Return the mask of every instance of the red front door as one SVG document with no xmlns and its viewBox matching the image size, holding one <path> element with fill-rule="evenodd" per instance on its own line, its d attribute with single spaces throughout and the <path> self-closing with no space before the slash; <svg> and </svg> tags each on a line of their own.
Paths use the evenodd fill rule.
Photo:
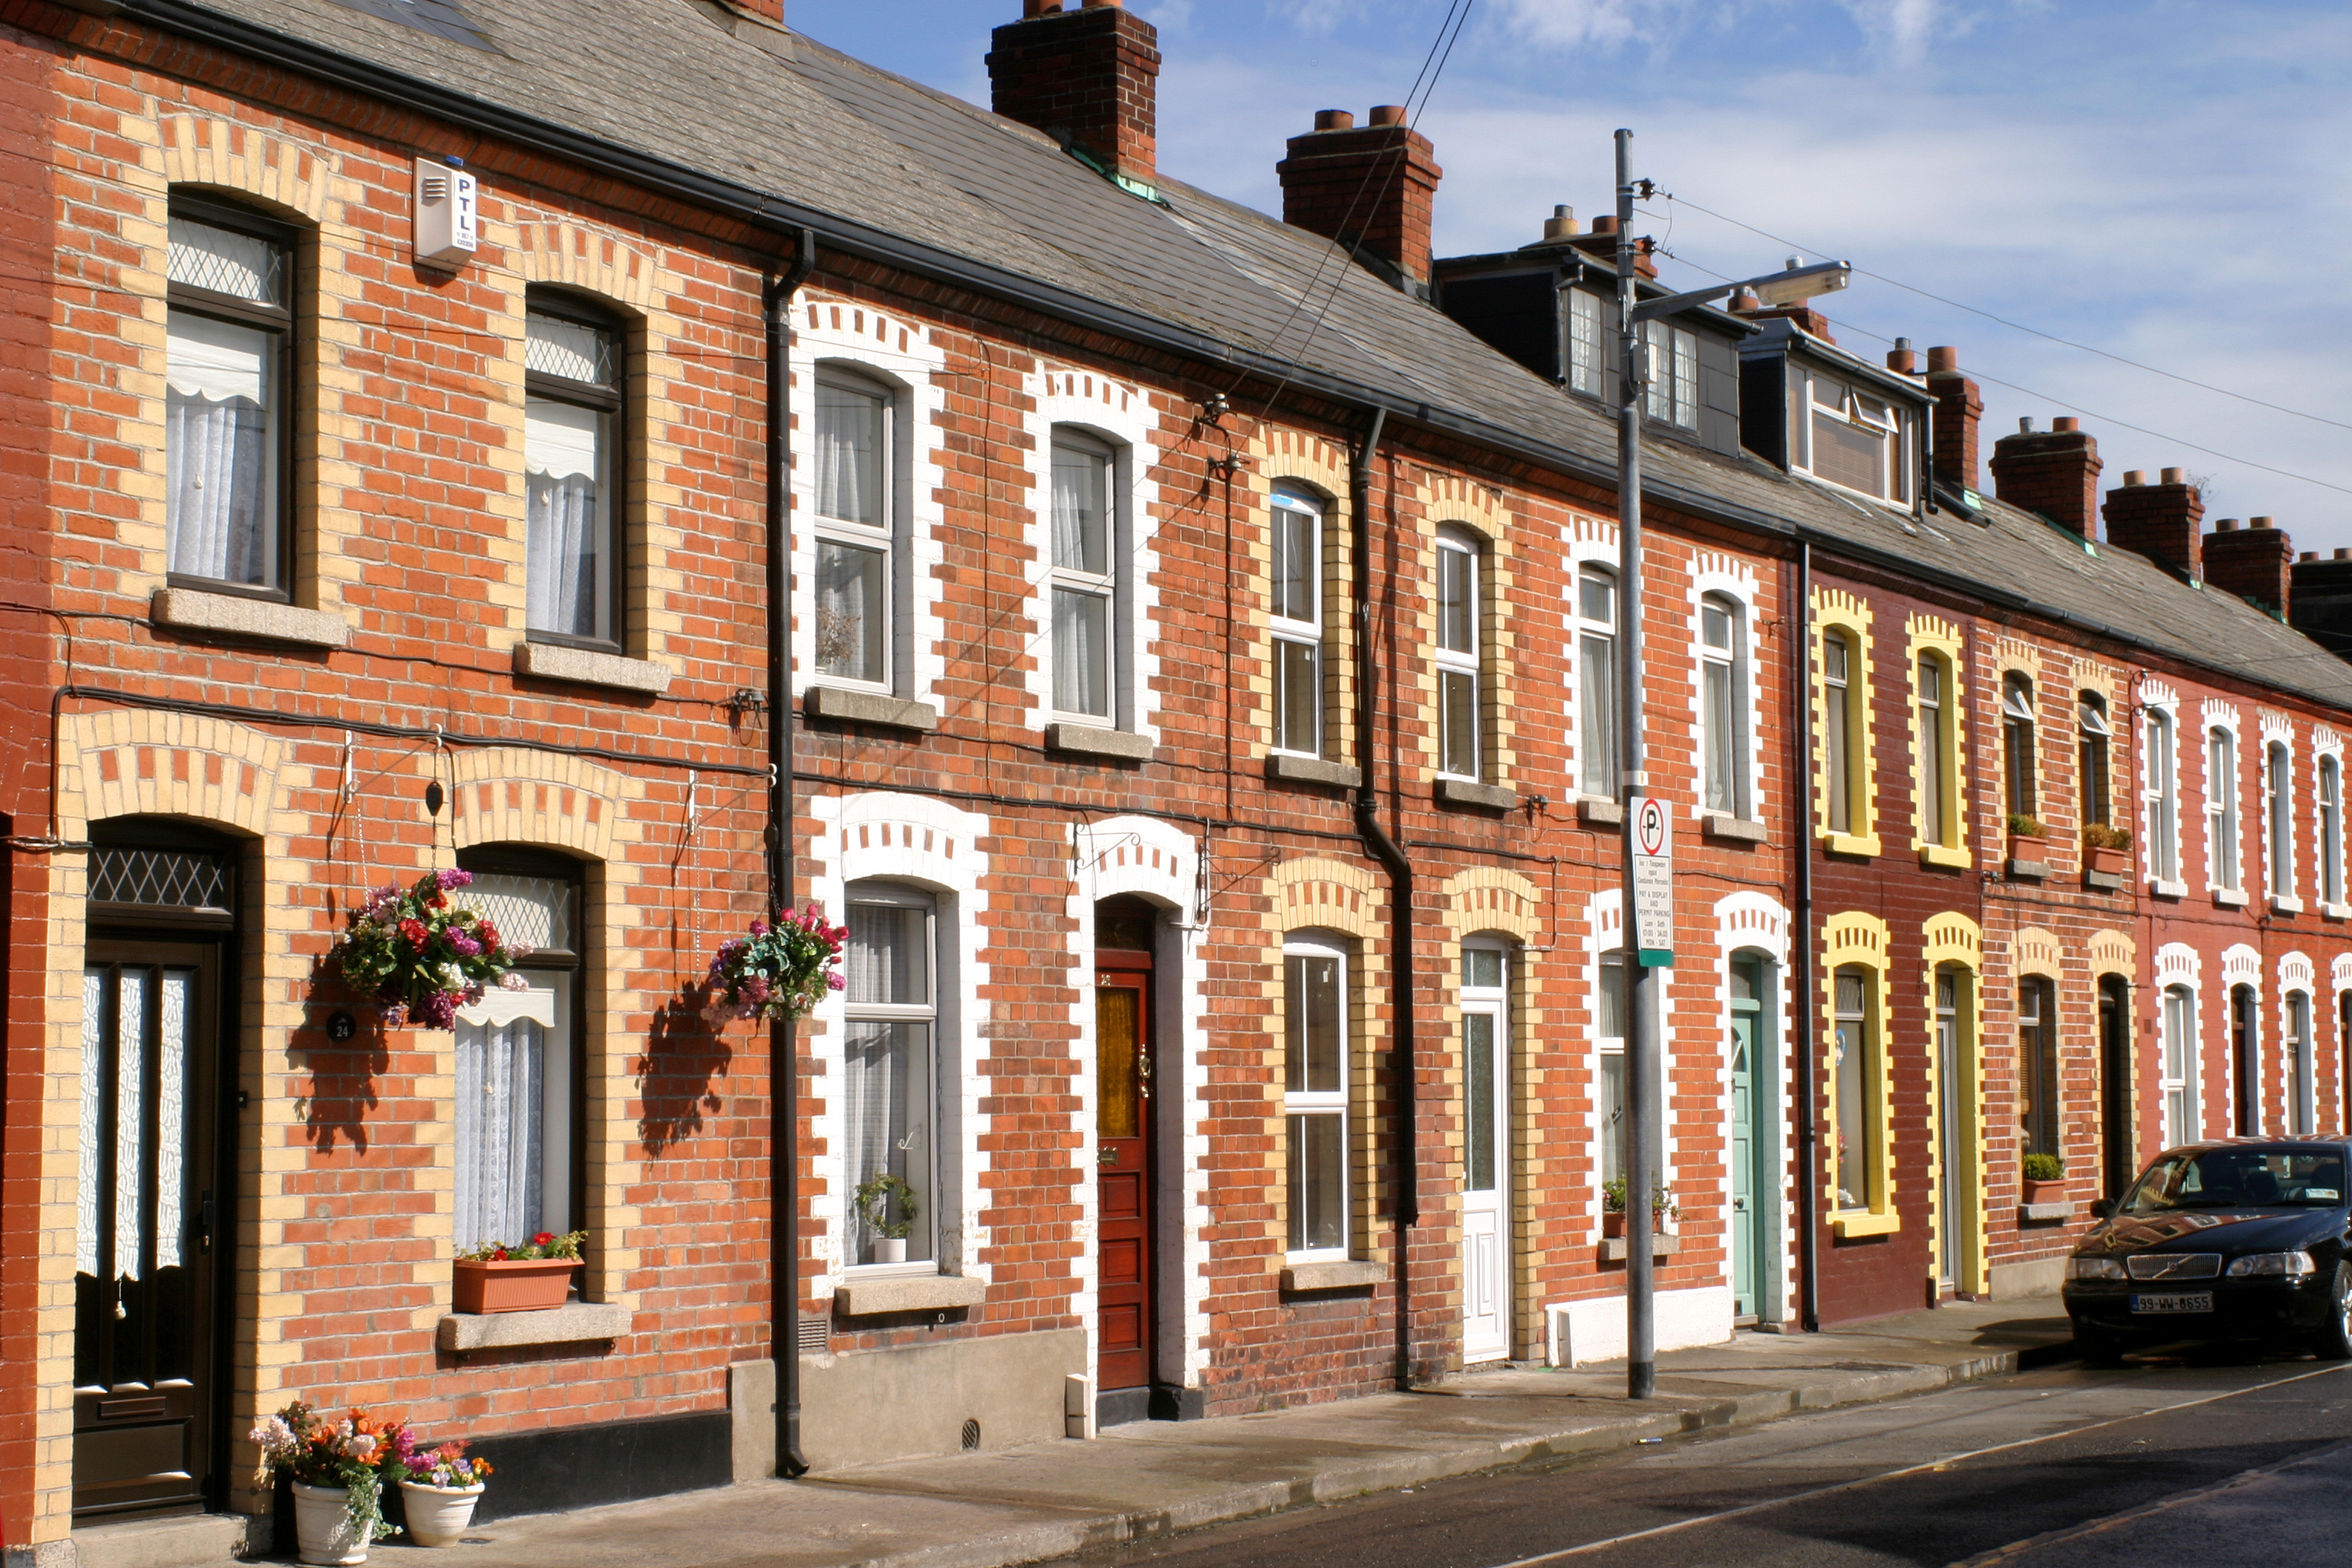
<svg viewBox="0 0 2352 1568">
<path fill-rule="evenodd" d="M 1105 952 L 1097 975 L 1098 1279 L 1098 1389 L 1108 1391 L 1145 1386 L 1151 1381 L 1153 1318 L 1151 1210 L 1153 1069 L 1150 1032 L 1150 977 L 1148 954 Z"/>
</svg>

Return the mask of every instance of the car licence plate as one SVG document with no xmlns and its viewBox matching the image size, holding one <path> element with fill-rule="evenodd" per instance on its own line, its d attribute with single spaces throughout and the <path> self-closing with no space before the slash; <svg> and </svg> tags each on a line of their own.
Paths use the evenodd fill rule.
<svg viewBox="0 0 2352 1568">
<path fill-rule="evenodd" d="M 2138 1294 L 2132 1297 L 2131 1310 L 2138 1314 L 2191 1313 L 2210 1313 L 2213 1309 L 2213 1298 L 2210 1292 L 2169 1294 Z"/>
</svg>

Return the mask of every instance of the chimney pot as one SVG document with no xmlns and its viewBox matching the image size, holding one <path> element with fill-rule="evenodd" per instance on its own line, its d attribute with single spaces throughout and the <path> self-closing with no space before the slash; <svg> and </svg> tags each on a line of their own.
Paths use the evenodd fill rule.
<svg viewBox="0 0 2352 1568">
<path fill-rule="evenodd" d="M 1753 289 L 1741 289 L 1734 297 L 1728 308 L 1732 312 L 1752 312 L 1762 310 L 1761 298 Z"/>
<path fill-rule="evenodd" d="M 1148 185 L 1156 179 L 1156 96 L 1160 60 L 1155 26 L 1112 0 L 1087 0 L 1076 10 L 1065 10 L 1060 0 L 1025 0 L 1023 20 L 995 28 L 987 59 L 994 112 L 1051 135 L 1115 174 Z"/>
<path fill-rule="evenodd" d="M 2314 551 L 2301 552 L 2298 557 L 2298 563 L 2316 562 L 2319 558 L 2318 552 Z"/>
<path fill-rule="evenodd" d="M 2332 552 L 2331 559 L 2339 560 L 2352 560 L 2352 547 L 2336 547 Z"/>
<path fill-rule="evenodd" d="M 1407 121 L 1407 109 L 1401 105 L 1377 105 L 1370 110 L 1370 123 L 1375 127 L 1403 125 Z"/>
<path fill-rule="evenodd" d="M 2033 430 L 2033 422 L 2032 416 L 2021 416 L 2019 426 L 2019 434 L 2032 434 Z"/>
<path fill-rule="evenodd" d="M 1896 338 L 1885 359 L 1889 369 L 1904 374 L 1917 374 L 1917 357 L 1908 338 Z"/>
<path fill-rule="evenodd" d="M 1352 111 L 1339 109 L 1330 109 L 1317 111 L 1314 117 L 1314 129 L 1318 132 L 1351 130 L 1356 122 Z"/>
<path fill-rule="evenodd" d="M 1555 205 L 1552 216 L 1544 221 L 1544 239 L 1548 242 L 1568 238 L 1578 234 L 1579 226 L 1571 206 L 1564 204 Z"/>
<path fill-rule="evenodd" d="M 2247 527 L 2252 530 L 2268 530 L 2275 527 L 2273 517 L 2268 516 L 2256 516 L 2248 520 Z"/>
<path fill-rule="evenodd" d="M 2053 432 L 2063 433 L 2074 432 L 2079 429 L 2079 419 L 2074 416 L 2058 416 L 2053 420 Z"/>
<path fill-rule="evenodd" d="M 1618 232 L 1618 220 L 1614 214 L 1603 214 L 1596 216 L 1591 222 L 1591 232 L 1595 235 L 1613 235 Z"/>
<path fill-rule="evenodd" d="M 2160 470 L 2160 482 L 2165 485 L 2179 485 L 2185 483 L 2185 469 L 2179 468 L 2166 468 Z"/>
<path fill-rule="evenodd" d="M 2216 527 L 2218 531 L 2235 531 L 2239 530 L 2240 526 L 2239 521 L 2233 518 L 2224 518 L 2218 521 Z"/>
<path fill-rule="evenodd" d="M 1929 374 L 1957 373 L 1957 348 L 1952 346 L 1933 346 L 1927 352 L 1927 361 Z"/>
<path fill-rule="evenodd" d="M 2144 485 L 2146 481 L 2145 470 L 2126 470 L 2123 478 L 2123 483 L 2126 488 L 2137 488 Z"/>
</svg>

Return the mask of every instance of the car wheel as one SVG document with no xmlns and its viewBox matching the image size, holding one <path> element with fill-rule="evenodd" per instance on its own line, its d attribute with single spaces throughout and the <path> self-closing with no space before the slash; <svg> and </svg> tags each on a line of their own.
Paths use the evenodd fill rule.
<svg viewBox="0 0 2352 1568">
<path fill-rule="evenodd" d="M 2074 1333 L 2074 1342 L 2080 1358 L 2086 1367 L 2107 1369 L 2121 1367 L 2125 1347 L 2113 1336 L 2090 1328 L 2078 1327 Z"/>
<path fill-rule="evenodd" d="M 2331 1295 L 2326 1321 L 2315 1338 L 2314 1348 L 2319 1359 L 2326 1361 L 2352 1360 L 2352 1269 L 2339 1265 Z"/>
</svg>

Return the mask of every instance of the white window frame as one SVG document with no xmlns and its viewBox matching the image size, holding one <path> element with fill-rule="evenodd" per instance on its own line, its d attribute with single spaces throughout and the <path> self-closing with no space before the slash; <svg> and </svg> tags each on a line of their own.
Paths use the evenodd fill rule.
<svg viewBox="0 0 2352 1568">
<path fill-rule="evenodd" d="M 2077 746 L 2078 794 L 2084 824 L 2112 825 L 2115 807 L 2113 727 L 2107 701 L 2103 694 L 2087 689 L 2077 692 Z M 2088 761 L 2093 746 L 2097 748 L 2100 764 L 2098 773 L 2100 797 L 2095 808 L 2091 799 L 2092 784 Z"/>
<path fill-rule="evenodd" d="M 533 288 L 525 294 L 525 464 L 527 476 L 533 471 L 530 425 L 551 407 L 593 416 L 596 431 L 593 481 L 595 494 L 594 557 L 591 626 L 586 629 L 530 624 L 529 606 L 539 595 L 538 574 L 551 569 L 535 556 L 525 538 L 526 635 L 532 640 L 618 650 L 625 637 L 627 446 L 632 420 L 628 401 L 627 335 L 618 318 L 597 304 L 566 293 Z M 606 380 L 591 382 L 530 368 L 534 324 L 539 321 L 594 333 Z"/>
<path fill-rule="evenodd" d="M 2041 778 L 2037 697 L 2033 678 L 2022 670 L 2003 671 L 2000 683 L 2004 807 L 2007 815 L 2039 818 Z"/>
<path fill-rule="evenodd" d="M 2312 990 L 2297 985 L 2286 989 L 2282 1010 L 2283 1068 L 2283 1096 L 2287 1119 L 2286 1136 L 2307 1136 L 2316 1131 L 2317 1102 L 2315 1071 L 2315 1005 Z"/>
<path fill-rule="evenodd" d="M 2186 892 L 2179 859 L 2178 715 L 2170 705 L 2150 704 L 2143 719 L 2142 840 L 2152 892 L 2178 898 Z"/>
<path fill-rule="evenodd" d="M 1619 797 L 1624 731 L 1622 710 L 1622 674 L 1618 663 L 1622 645 L 1618 634 L 1622 598 L 1617 572 L 1588 561 L 1578 565 L 1571 614 L 1576 638 L 1580 729 L 1578 739 L 1580 791 L 1584 796 L 1613 800 Z M 1604 703 L 1596 713 L 1589 674 L 1588 653 L 1596 644 L 1605 647 L 1609 668 Z M 1587 586 L 1605 586 L 1609 616 L 1605 622 L 1586 615 Z M 1596 731 L 1606 725 L 1605 746 Z"/>
<path fill-rule="evenodd" d="M 1916 812 L 1922 843 L 1943 848 L 1956 847 L 1958 815 L 1950 785 L 1958 776 L 1954 760 L 1958 694 L 1955 661 L 1938 647 L 1922 647 L 1916 655 L 1915 689 L 1918 692 L 1916 731 L 1914 740 L 1916 768 L 1921 785 Z M 1938 691 L 1929 696 L 1927 675 L 1932 670 Z"/>
<path fill-rule="evenodd" d="M 2347 913 L 2344 877 L 2343 760 L 2338 752 L 2322 750 L 2315 758 L 2315 843 L 2318 860 L 2319 897 L 2323 912 L 2341 918 Z"/>
<path fill-rule="evenodd" d="M 1828 626 L 1822 628 L 1820 677 L 1822 689 L 1823 799 L 1823 830 L 1843 837 L 1858 837 L 1869 818 L 1862 809 L 1864 783 L 1856 777 L 1864 751 L 1857 737 L 1855 679 L 1861 657 L 1857 641 L 1844 627 Z M 1832 646 L 1843 655 L 1843 669 L 1832 675 L 1830 654 Z M 1866 708 L 1867 691 L 1859 699 Z M 1841 694 L 1833 702 L 1830 693 Z"/>
<path fill-rule="evenodd" d="M 2158 1063 L 2160 1126 L 2166 1149 L 2197 1141 L 2201 1124 L 2199 1102 L 2199 1001 L 2196 987 L 2180 983 L 2165 985 L 2159 994 L 2159 1021 Z"/>
<path fill-rule="evenodd" d="M 1451 529 L 1437 537 L 1433 588 L 1438 634 L 1433 640 L 1432 656 L 1438 683 L 1436 747 L 1440 776 L 1483 781 L 1486 763 L 1484 730 L 1486 712 L 1483 659 L 1486 589 L 1483 553 L 1475 540 Z M 1466 572 L 1468 586 L 1467 650 L 1447 645 L 1444 586 L 1448 557 L 1458 559 Z M 1450 703 L 1447 677 L 1467 678 L 1470 693 L 1470 767 L 1466 770 L 1451 764 L 1461 760 L 1448 755 Z"/>
<path fill-rule="evenodd" d="M 1610 975 L 1617 975 L 1618 1022 L 1629 1029 L 1632 994 L 1623 949 L 1612 947 L 1595 953 L 1592 971 L 1592 1012 L 1595 1055 L 1593 1086 L 1598 1152 L 1594 1164 L 1597 1184 L 1624 1174 L 1623 1130 L 1619 1126 L 1628 1097 L 1625 1079 L 1627 1038 L 1624 1033 L 1609 1034 L 1602 1031 L 1609 1011 Z M 1614 1064 L 1617 1084 L 1613 1100 L 1610 1086 L 1610 1068 Z"/>
<path fill-rule="evenodd" d="M 264 341 L 257 391 L 263 421 L 260 510 L 260 576 L 257 580 L 178 570 L 171 564 L 191 552 L 174 509 L 182 498 L 167 482 L 164 499 L 164 558 L 170 581 L 201 589 L 284 601 L 291 599 L 297 565 L 290 448 L 298 436 L 296 359 L 302 328 L 297 291 L 299 237 L 292 228 L 260 215 L 203 200 L 201 192 L 173 191 L 166 225 L 164 393 L 187 390 L 173 376 L 173 318 L 202 322 L 186 339 L 199 338 L 209 329 L 256 333 Z M 266 247 L 268 273 L 258 295 L 223 292 L 196 283 L 205 257 L 222 253 L 172 240 L 170 229 L 188 223 Z M 173 466 L 173 440 L 167 429 L 161 456 L 167 474 Z M 178 421 L 166 415 L 167 426 L 178 428 Z"/>
<path fill-rule="evenodd" d="M 1132 727 L 1131 706 L 1127 690 L 1126 621 L 1129 590 L 1126 546 L 1129 531 L 1121 449 L 1117 444 L 1093 430 L 1065 424 L 1053 426 L 1047 467 L 1047 544 L 1044 647 L 1052 710 L 1058 721 L 1122 731 Z M 1106 572 L 1098 574 L 1061 564 L 1054 553 L 1052 510 L 1052 471 L 1064 449 L 1081 452 L 1101 460 L 1104 479 L 1104 542 Z M 1059 702 L 1061 674 L 1057 624 L 1059 595 L 1081 595 L 1102 601 L 1105 640 L 1103 682 L 1106 714 L 1066 708 Z"/>
<path fill-rule="evenodd" d="M 1491 1151 L 1493 1189 L 1507 1203 L 1511 1186 L 1511 1123 L 1509 1109 L 1513 1101 L 1509 1075 L 1511 1064 L 1510 994 L 1514 953 L 1508 945 L 1494 938 L 1475 938 L 1462 943 L 1462 978 L 1459 989 L 1459 1010 L 1465 1018 L 1475 1013 L 1491 1018 L 1493 1058 L 1489 1068 L 1495 1080 L 1491 1089 L 1502 1110 L 1494 1121 L 1495 1144 Z M 1491 986 L 1473 984 L 1469 977 L 1472 953 L 1491 954 L 1496 959 L 1498 983 Z M 1467 1026 L 1462 1038 L 1465 1105 L 1470 1087 Z M 1465 1132 L 1463 1163 L 1465 1187 L 1472 1177 L 1472 1155 Z M 1508 1213 L 1505 1213 L 1505 1231 L 1508 1235 Z"/>
<path fill-rule="evenodd" d="M 2294 827 L 2294 753 L 2291 741 L 2283 735 L 2267 736 L 2264 747 L 2264 839 L 2266 889 L 2273 910 L 2299 913 L 2303 907 L 2297 889 L 2297 873 Z"/>
<path fill-rule="evenodd" d="M 1349 951 L 1336 942 L 1307 933 L 1286 937 L 1284 947 L 1283 1021 L 1285 1053 L 1284 1103 L 1286 1259 L 1292 1262 L 1335 1261 L 1351 1258 L 1354 1239 L 1353 1187 L 1354 1141 L 1351 1094 L 1354 1075 L 1351 964 Z M 1339 1084 L 1335 1089 L 1291 1089 L 1288 1083 L 1289 1051 L 1305 1048 L 1289 1036 L 1292 959 L 1328 959 L 1336 962 L 1339 1047 Z M 1304 1168 L 1292 1130 L 1293 1117 L 1335 1117 L 1339 1122 L 1339 1191 L 1336 1198 L 1341 1233 L 1339 1245 L 1320 1247 L 1288 1246 Z"/>
<path fill-rule="evenodd" d="M 1804 412 L 1800 429 L 1801 461 L 1799 466 L 1817 481 L 1891 507 L 1909 508 L 1914 479 L 1907 432 L 1912 416 L 1908 407 L 1885 393 L 1858 391 L 1848 380 L 1811 371 L 1806 377 Z M 1882 437 L 1878 490 L 1857 489 L 1822 475 L 1817 464 L 1815 449 L 1815 416 L 1832 417 L 1852 428 Z M 1886 419 L 1873 419 L 1858 400 L 1865 397 L 1885 405 Z"/>
<path fill-rule="evenodd" d="M 1643 393 L 1643 411 L 1647 418 L 1680 428 L 1696 431 L 1701 400 L 1698 337 L 1693 331 L 1656 319 L 1643 324 L 1648 349 L 1650 380 Z"/>
<path fill-rule="evenodd" d="M 2206 739 L 2206 784 L 2204 803 L 2207 821 L 2209 889 L 2218 893 L 2243 894 L 2242 826 L 2239 811 L 2239 784 L 2242 769 L 2235 729 L 2219 722 L 2209 725 Z"/>
<path fill-rule="evenodd" d="M 1753 749 L 1747 637 L 1747 606 L 1738 597 L 1717 591 L 1700 595 L 1698 662 L 1700 670 L 1702 730 L 1701 809 L 1745 820 L 1751 819 L 1750 763 Z M 1720 720 L 1714 714 L 1710 677 L 1718 669 L 1724 674 L 1724 712 Z M 1707 629 L 1711 614 L 1723 616 L 1726 640 L 1717 646 Z M 1721 762 L 1727 777 L 1716 779 L 1719 739 L 1727 741 Z M 1722 803 L 1717 802 L 1718 782 L 1722 786 Z M 1727 732 L 1718 738 L 1718 727 Z"/>
<path fill-rule="evenodd" d="M 1882 972 L 1866 964 L 1842 964 L 1831 969 L 1832 1137 L 1848 1144 L 1858 1136 L 1864 1143 L 1861 1155 L 1864 1192 L 1850 1194 L 1840 1184 L 1841 1154 L 1837 1142 L 1832 1144 L 1830 1199 L 1832 1212 L 1848 1215 L 1886 1212 L 1892 1205 L 1888 1200 L 1893 1153 L 1881 1141 L 1891 1127 L 1890 1108 L 1883 1103 L 1887 1080 L 1885 1021 L 1881 1016 Z M 1836 1028 L 1853 1023 L 1864 1054 L 1859 1068 L 1862 1105 L 1848 1106 L 1842 1081 L 1843 1065 L 1834 1055 Z M 1863 1007 L 1859 1013 L 1848 1012 L 1838 1004 L 1836 989 L 1840 976 L 1849 972 L 1862 976 Z"/>
<path fill-rule="evenodd" d="M 1568 317 L 1566 379 L 1570 391 L 1598 397 L 1605 395 L 1607 334 L 1601 297 L 1591 289 L 1572 288 L 1566 290 Z"/>
<path fill-rule="evenodd" d="M 1274 751 L 1318 758 L 1325 752 L 1328 720 L 1325 712 L 1324 560 L 1326 510 L 1320 502 L 1294 486 L 1277 488 L 1270 510 L 1273 591 L 1269 595 L 1269 620 L 1273 645 L 1271 664 Z M 1286 730 L 1284 647 L 1305 647 L 1309 651 L 1313 713 L 1308 745 L 1297 745 Z M 1283 516 L 1286 512 L 1307 520 L 1307 538 L 1305 615 L 1286 614 L 1282 596 L 1285 559 Z"/>
<path fill-rule="evenodd" d="M 904 532 L 908 521 L 899 464 L 901 389 L 854 362 L 819 361 L 814 380 L 819 398 L 827 387 L 877 399 L 880 405 L 882 497 L 879 521 L 870 524 L 828 515 L 823 509 L 816 483 L 814 428 L 811 427 L 812 487 L 811 522 L 813 562 L 810 608 L 814 626 L 824 544 L 829 543 L 872 551 L 881 555 L 881 676 L 865 679 L 826 672 L 822 666 L 822 634 L 819 630 L 809 679 L 815 683 L 848 689 L 899 693 L 906 658 L 902 648 Z"/>
<path fill-rule="evenodd" d="M 844 1273 L 863 1278 L 935 1275 L 941 1272 L 944 1246 L 941 1167 L 945 1159 L 946 1087 L 943 1081 L 942 994 L 949 977 L 942 965 L 940 896 L 928 889 L 882 879 L 866 879 L 847 883 L 844 889 L 845 921 L 851 903 L 924 910 L 929 1000 L 918 1005 L 850 1001 L 845 990 L 842 1009 L 843 1050 L 846 1052 L 849 1031 L 859 1022 L 925 1024 L 929 1060 L 925 1078 L 929 1100 L 928 1140 L 920 1183 L 913 1183 L 928 1220 L 929 1256 L 895 1263 L 863 1263 L 843 1258 Z M 845 1167 L 842 1184 L 842 1235 L 845 1243 L 856 1234 L 855 1173 Z M 850 1143 L 845 1078 L 841 1128 L 845 1163 Z"/>
</svg>

